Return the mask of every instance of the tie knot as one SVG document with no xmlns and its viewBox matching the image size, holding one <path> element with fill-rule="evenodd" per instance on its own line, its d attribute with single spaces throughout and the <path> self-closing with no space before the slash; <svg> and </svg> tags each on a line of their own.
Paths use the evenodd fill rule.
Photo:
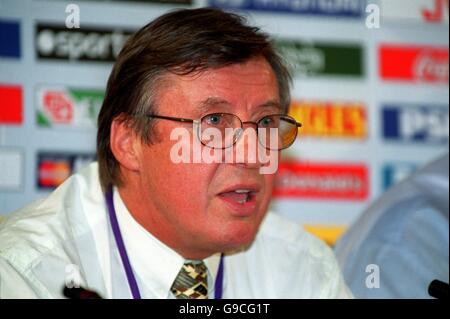
<svg viewBox="0 0 450 319">
<path fill-rule="evenodd" d="M 172 286 L 171 290 L 175 297 L 179 299 L 208 299 L 207 278 L 207 268 L 203 261 L 199 262 L 188 261 L 185 262 L 177 276 Z"/>
</svg>

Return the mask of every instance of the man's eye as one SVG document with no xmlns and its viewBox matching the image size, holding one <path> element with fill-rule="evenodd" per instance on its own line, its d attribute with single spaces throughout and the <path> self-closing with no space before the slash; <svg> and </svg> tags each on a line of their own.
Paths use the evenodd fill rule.
<svg viewBox="0 0 450 319">
<path fill-rule="evenodd" d="M 210 125 L 216 125 L 220 124 L 222 120 L 222 116 L 218 114 L 213 114 L 215 115 L 210 115 L 205 118 L 206 122 Z"/>
<path fill-rule="evenodd" d="M 260 125 L 264 127 L 265 127 L 273 125 L 273 121 L 274 122 L 272 118 L 270 117 L 266 117 L 260 120 Z"/>
</svg>

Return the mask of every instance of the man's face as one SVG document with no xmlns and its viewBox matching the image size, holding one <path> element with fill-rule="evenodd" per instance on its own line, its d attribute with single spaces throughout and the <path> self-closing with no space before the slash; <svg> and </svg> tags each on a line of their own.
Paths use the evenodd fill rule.
<svg viewBox="0 0 450 319">
<path fill-rule="evenodd" d="M 213 253 L 235 249 L 252 241 L 266 212 L 273 188 L 274 174 L 260 174 L 260 163 L 187 163 L 175 164 L 170 157 L 171 148 L 178 142 L 170 139 L 171 132 L 176 128 L 185 127 L 195 139 L 196 135 L 191 124 L 155 119 L 156 123 L 153 131 L 155 143 L 148 145 L 143 144 L 138 155 L 139 167 L 139 196 L 142 200 L 140 218 L 142 224 L 161 240 L 188 258 L 203 258 Z M 195 119 L 211 113 L 233 113 L 243 121 L 256 121 L 266 115 L 280 113 L 278 88 L 275 76 L 269 64 L 263 58 L 255 58 L 243 64 L 208 70 L 196 75 L 180 76 L 170 75 L 160 89 L 156 100 L 157 110 L 153 112 L 158 115 Z M 236 143 L 245 143 L 242 138 Z M 241 193 L 250 190 L 249 195 Z"/>
</svg>

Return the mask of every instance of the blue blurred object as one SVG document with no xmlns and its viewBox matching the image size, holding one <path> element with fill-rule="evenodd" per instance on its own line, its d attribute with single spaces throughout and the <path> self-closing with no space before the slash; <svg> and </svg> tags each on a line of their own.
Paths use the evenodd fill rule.
<svg viewBox="0 0 450 319">
<path fill-rule="evenodd" d="M 433 280 L 437 279 L 448 283 L 449 279 L 449 156 L 446 154 L 418 171 L 389 190 L 369 207 L 342 238 L 336 244 L 335 251 L 344 274 L 345 280 L 356 298 L 429 298 L 428 287 Z M 379 273 L 379 287 L 366 283 L 369 277 L 377 274 L 368 272 L 368 268 L 375 269 L 374 264 Z"/>
<path fill-rule="evenodd" d="M 20 43 L 20 27 L 18 22 L 12 21 L 0 20 L 0 57 L 7 57 L 18 58 L 21 56 Z"/>
</svg>

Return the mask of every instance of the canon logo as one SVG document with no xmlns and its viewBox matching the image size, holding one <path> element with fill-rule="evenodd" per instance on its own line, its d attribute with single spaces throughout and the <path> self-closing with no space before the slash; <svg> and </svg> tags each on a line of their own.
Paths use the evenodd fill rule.
<svg viewBox="0 0 450 319">
<path fill-rule="evenodd" d="M 71 29 L 64 28 L 66 27 L 38 24 L 36 30 L 36 42 L 37 58 L 42 59 L 73 60 L 78 61 L 100 61 L 111 62 L 115 60 L 127 39 L 132 32 L 117 29 L 111 30 L 93 28 Z"/>
</svg>

